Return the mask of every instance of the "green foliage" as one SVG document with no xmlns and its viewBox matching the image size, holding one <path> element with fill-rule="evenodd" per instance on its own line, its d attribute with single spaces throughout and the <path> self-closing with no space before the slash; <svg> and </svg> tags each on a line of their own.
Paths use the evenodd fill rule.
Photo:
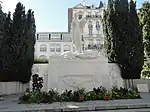
<svg viewBox="0 0 150 112">
<path fill-rule="evenodd" d="M 32 90 L 35 91 L 41 91 L 41 90 L 43 86 L 43 77 L 39 77 L 39 75 L 38 74 L 34 74 L 32 77 L 32 82 L 33 82 L 32 86 Z"/>
<path fill-rule="evenodd" d="M 150 60 L 146 61 L 143 67 L 142 74 L 142 75 L 144 78 L 149 77 L 150 77 L 150 61 L 148 61 Z"/>
<path fill-rule="evenodd" d="M 146 77 L 150 77 L 150 66 L 148 66 L 146 65 L 150 63 L 149 61 L 150 57 L 150 3 L 148 2 L 144 2 L 142 5 L 142 6 L 139 11 L 138 16 L 139 14 L 140 24 L 142 28 L 143 35 L 144 45 L 144 52 L 145 50 L 144 54 L 146 58 L 145 64 L 142 72 L 142 76 Z"/>
<path fill-rule="evenodd" d="M 139 94 L 137 94 L 137 92 L 133 90 L 129 89 L 121 88 L 119 89 L 114 87 L 111 92 L 113 92 L 110 94 L 112 94 L 111 98 L 114 99 L 131 99 L 140 98 Z"/>
<path fill-rule="evenodd" d="M 60 94 L 56 91 L 52 89 L 49 92 L 45 93 L 47 92 L 31 91 L 27 90 L 24 94 L 24 95 L 19 98 L 21 104 L 22 103 L 46 103 L 61 102 L 63 101 L 68 102 L 78 102 L 94 100 L 107 100 L 124 99 L 131 99 L 140 98 L 139 94 L 135 91 L 130 89 L 130 90 L 122 88 L 118 89 L 119 88 L 113 88 L 110 90 L 109 91 L 107 90 L 103 87 L 98 87 L 100 88 L 93 88 L 93 91 L 87 92 L 86 93 L 85 89 L 78 89 L 77 91 L 67 90 L 66 90 Z"/>
<path fill-rule="evenodd" d="M 47 60 L 49 59 L 44 58 L 36 57 L 34 59 L 34 63 L 36 64 L 40 64 L 41 62 L 41 64 L 50 62 Z"/>
<path fill-rule="evenodd" d="M 140 29 L 139 21 L 136 10 L 136 3 L 131 0 L 129 4 L 128 1 L 129 0 L 109 0 L 107 10 L 104 11 L 103 26 L 104 35 L 105 35 L 104 45 L 107 50 L 107 56 L 109 60 L 110 63 L 117 63 L 121 69 L 122 77 L 122 78 L 127 79 L 136 79 L 140 78 L 143 62 L 144 59 L 143 54 L 143 44 L 141 28 Z"/>
<path fill-rule="evenodd" d="M 13 14 L 13 18 L 11 21 L 11 13 L 9 12 L 6 17 L 4 21 L 3 30 L 4 28 L 3 38 L 1 44 L 2 46 L 0 50 L 0 81 L 18 81 L 23 83 L 27 83 L 30 79 L 31 75 L 31 70 L 34 60 L 34 52 L 35 36 L 36 26 L 35 28 L 34 11 L 33 13 L 30 9 L 27 13 L 26 15 L 25 11 L 25 7 L 20 3 L 19 2 L 16 6 L 15 12 Z"/>
</svg>

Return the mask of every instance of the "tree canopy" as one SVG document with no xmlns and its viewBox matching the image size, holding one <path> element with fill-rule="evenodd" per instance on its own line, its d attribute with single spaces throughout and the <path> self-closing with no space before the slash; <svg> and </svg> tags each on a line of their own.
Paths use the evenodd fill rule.
<svg viewBox="0 0 150 112">
<path fill-rule="evenodd" d="M 143 62 L 143 45 L 142 32 L 140 27 L 139 20 L 137 15 L 136 6 L 136 2 L 135 2 L 132 0 L 129 3 L 128 0 L 108 0 L 108 3 L 107 10 L 104 11 L 103 25 L 103 29 L 105 37 L 105 47 L 107 50 L 107 55 L 110 63 L 118 63 L 119 67 L 121 68 L 121 72 L 122 78 L 127 79 L 136 79 L 140 78 Z"/>
<path fill-rule="evenodd" d="M 3 26 L 0 25 L 1 28 L 2 26 L 3 32 L 3 37 L 1 43 L 1 48 L 0 53 L 1 51 L 0 58 L 1 65 L 0 68 L 0 81 L 17 81 L 25 83 L 29 81 L 30 79 L 31 74 L 31 70 L 33 63 L 34 57 L 34 53 L 35 35 L 36 29 L 34 15 L 34 13 L 30 8 L 26 14 L 25 9 L 25 8 L 22 3 L 18 3 L 16 6 L 15 11 L 13 14 L 13 18 L 11 20 L 11 12 L 8 13 L 3 21 Z M 1 18 L 0 20 L 1 22 Z"/>
<path fill-rule="evenodd" d="M 142 75 L 146 77 L 146 76 L 150 77 L 150 65 L 149 67 L 150 63 L 150 4 L 149 2 L 145 2 L 141 5 L 143 6 L 139 9 L 139 13 L 138 13 L 140 21 L 140 24 L 142 28 L 143 35 L 144 45 L 144 49 L 145 63 L 144 68 L 142 72 Z"/>
</svg>

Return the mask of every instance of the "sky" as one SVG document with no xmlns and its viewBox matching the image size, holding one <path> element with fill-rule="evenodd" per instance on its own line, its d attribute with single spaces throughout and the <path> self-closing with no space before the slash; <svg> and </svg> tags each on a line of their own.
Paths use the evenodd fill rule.
<svg viewBox="0 0 150 112">
<path fill-rule="evenodd" d="M 68 8 L 70 8 L 75 6 L 78 4 L 83 2 L 83 0 L 1 0 L 0 1 L 4 2 L 2 4 L 2 10 L 7 13 L 9 11 L 11 11 L 13 13 L 17 3 L 19 2 L 23 3 L 26 9 L 26 12 L 28 9 L 32 9 L 35 13 L 36 27 L 37 32 L 67 32 L 68 30 Z M 98 5 L 100 0 L 84 0 L 88 4 L 93 4 Z M 138 9 L 145 0 L 136 0 L 137 2 Z M 103 0 L 101 1 L 105 2 L 108 0 Z M 150 0 L 146 0 L 149 1 L 150 1 Z"/>
</svg>

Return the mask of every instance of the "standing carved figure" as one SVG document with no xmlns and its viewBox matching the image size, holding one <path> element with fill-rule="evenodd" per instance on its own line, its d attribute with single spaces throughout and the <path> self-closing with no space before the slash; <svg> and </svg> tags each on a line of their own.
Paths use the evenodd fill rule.
<svg viewBox="0 0 150 112">
<path fill-rule="evenodd" d="M 80 20 L 78 20 L 78 14 L 76 13 L 75 12 L 74 17 L 72 23 L 72 36 L 73 42 L 75 49 L 76 52 L 80 52 L 81 54 L 82 50 L 82 45 L 81 41 L 82 33 L 84 27 L 87 21 L 86 22 L 86 18 L 84 18 Z"/>
</svg>

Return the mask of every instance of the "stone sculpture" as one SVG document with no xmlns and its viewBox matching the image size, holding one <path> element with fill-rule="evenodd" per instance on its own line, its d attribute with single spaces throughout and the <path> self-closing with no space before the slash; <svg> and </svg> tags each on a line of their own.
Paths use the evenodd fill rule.
<svg viewBox="0 0 150 112">
<path fill-rule="evenodd" d="M 75 51 L 71 52 L 73 51 L 68 51 L 61 54 L 63 56 L 64 56 L 65 59 L 75 59 L 77 58 L 86 60 L 84 59 L 94 59 L 100 56 L 102 53 L 101 53 L 97 50 L 89 50 L 83 51 L 82 48 L 81 38 L 83 30 L 84 27 L 87 21 L 86 18 L 84 18 L 80 20 L 78 20 L 78 13 L 75 13 L 74 16 L 72 23 L 72 32 L 73 46 L 75 49 Z"/>
<path fill-rule="evenodd" d="M 83 31 L 83 29 L 87 21 L 85 17 L 84 19 L 78 20 L 78 13 L 75 13 L 74 16 L 72 23 L 72 33 L 73 47 L 76 49 L 73 51 L 69 51 L 62 53 L 60 57 L 51 57 L 49 69 L 48 78 L 51 81 L 48 81 L 48 88 L 57 88 L 57 90 L 61 92 L 65 89 L 70 89 L 75 90 L 78 88 L 84 88 L 89 91 L 91 91 L 94 87 L 98 87 L 102 86 L 108 89 L 112 88 L 114 86 L 118 87 L 122 87 L 123 81 L 121 78 L 119 70 L 114 64 L 110 64 L 108 63 L 108 59 L 105 55 L 104 52 L 104 48 L 97 50 L 99 49 L 90 49 L 83 51 L 82 48 L 82 44 L 81 39 Z"/>
<path fill-rule="evenodd" d="M 84 18 L 80 20 L 78 20 L 78 14 L 76 13 L 75 12 L 74 17 L 72 23 L 72 36 L 73 42 L 75 49 L 76 52 L 82 52 L 81 40 L 82 32 L 83 29 L 87 21 L 86 22 L 86 18 Z"/>
</svg>

